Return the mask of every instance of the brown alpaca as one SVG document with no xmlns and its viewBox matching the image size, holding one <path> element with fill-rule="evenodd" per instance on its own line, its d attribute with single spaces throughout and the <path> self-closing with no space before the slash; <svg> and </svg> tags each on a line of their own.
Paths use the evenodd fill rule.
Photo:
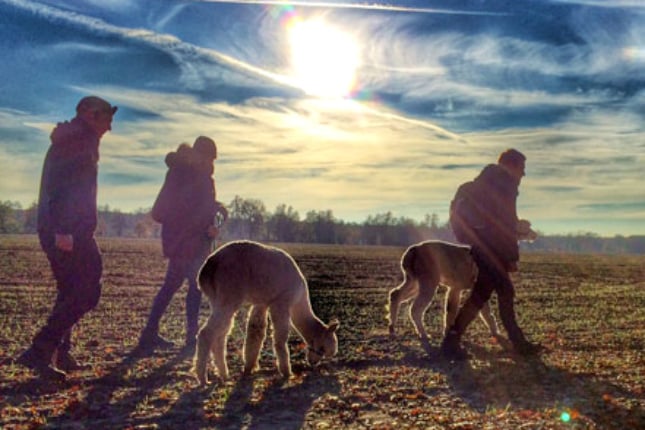
<svg viewBox="0 0 645 430">
<path fill-rule="evenodd" d="M 223 381 L 229 377 L 225 354 L 227 339 L 235 314 L 244 303 L 251 303 L 244 348 L 244 373 L 249 374 L 258 367 L 258 356 L 266 335 L 268 311 L 273 325 L 273 347 L 277 360 L 277 367 L 283 378 L 291 375 L 290 359 L 287 343 L 290 323 L 308 345 L 307 361 L 314 366 L 324 357 L 331 357 L 337 353 L 338 340 L 335 333 L 339 325 L 338 320 L 326 325 L 312 312 L 306 280 L 292 257 L 283 250 L 249 241 L 236 241 L 225 245 L 209 256 L 200 271 L 198 279 L 200 288 L 209 300 L 211 312 L 207 322 L 201 328 L 197 337 L 197 347 L 194 359 L 194 370 L 201 384 L 207 384 L 207 362 L 212 352 L 219 376 Z"/>
<path fill-rule="evenodd" d="M 428 337 L 423 325 L 423 316 L 434 296 L 437 287 L 440 283 L 449 289 L 446 296 L 444 318 L 444 332 L 454 323 L 459 307 L 461 294 L 464 290 L 471 289 L 477 277 L 478 270 L 471 255 L 469 246 L 459 245 L 441 241 L 431 240 L 412 245 L 403 254 L 401 260 L 401 268 L 404 278 L 403 282 L 389 292 L 388 312 L 388 327 L 390 336 L 394 337 L 396 333 L 395 327 L 401 303 L 414 299 L 409 316 L 415 327 L 417 335 L 425 342 Z M 488 303 L 480 310 L 480 316 L 487 326 L 493 336 L 498 336 L 498 329 L 497 324 L 491 313 Z"/>
</svg>

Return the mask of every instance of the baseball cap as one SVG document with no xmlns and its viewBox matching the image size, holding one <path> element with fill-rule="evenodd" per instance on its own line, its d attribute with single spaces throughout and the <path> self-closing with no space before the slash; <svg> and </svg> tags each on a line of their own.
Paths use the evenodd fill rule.
<svg viewBox="0 0 645 430">
<path fill-rule="evenodd" d="M 109 113 L 113 115 L 117 111 L 118 107 L 110 105 L 110 103 L 103 99 L 99 97 L 95 96 L 86 96 L 80 100 L 76 107 L 76 114 L 89 111 L 92 112 L 100 112 Z"/>
</svg>

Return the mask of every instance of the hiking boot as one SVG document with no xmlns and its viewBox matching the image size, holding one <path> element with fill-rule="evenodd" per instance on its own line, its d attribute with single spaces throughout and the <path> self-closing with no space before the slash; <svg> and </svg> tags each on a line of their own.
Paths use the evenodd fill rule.
<svg viewBox="0 0 645 430">
<path fill-rule="evenodd" d="M 152 341 L 155 348 L 163 350 L 175 348 L 175 345 L 173 342 L 166 339 L 158 335 L 156 335 L 153 339 Z"/>
<path fill-rule="evenodd" d="M 29 368 L 37 374 L 43 379 L 44 379 L 56 382 L 64 382 L 66 379 L 66 373 L 54 367 L 46 360 L 45 360 L 40 356 L 31 348 L 29 348 L 17 358 L 17 363 Z"/>
<path fill-rule="evenodd" d="M 542 351 L 543 347 L 539 344 L 535 344 L 528 341 L 518 342 L 513 344 L 513 348 L 516 353 L 522 356 L 529 357 L 538 355 Z"/>
<path fill-rule="evenodd" d="M 457 333 L 451 330 L 444 338 L 441 345 L 441 352 L 443 356 L 447 359 L 451 361 L 464 361 L 468 359 L 469 355 L 466 350 L 461 347 L 459 337 Z"/>
<path fill-rule="evenodd" d="M 90 367 L 87 365 L 81 364 L 68 352 L 62 352 L 58 351 L 55 355 L 53 362 L 55 363 L 55 367 L 66 372 L 76 371 L 81 370 L 85 370 Z"/>
<path fill-rule="evenodd" d="M 170 341 L 165 339 L 157 334 L 150 336 L 142 336 L 136 348 L 136 352 L 141 355 L 148 355 L 153 353 L 157 349 L 165 350 L 170 349 L 175 347 L 174 343 Z"/>
</svg>

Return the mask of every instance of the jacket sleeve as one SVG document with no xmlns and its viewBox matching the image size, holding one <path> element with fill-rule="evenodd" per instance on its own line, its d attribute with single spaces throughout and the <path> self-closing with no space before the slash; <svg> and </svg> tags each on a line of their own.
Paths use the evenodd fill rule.
<svg viewBox="0 0 645 430">
<path fill-rule="evenodd" d="M 517 237 L 517 224 L 518 220 L 516 206 L 518 192 L 516 187 L 510 187 L 501 194 L 502 202 L 497 208 L 497 218 L 498 222 L 497 235 L 498 252 L 503 260 L 507 262 L 514 263 L 519 260 L 519 247 Z"/>
<path fill-rule="evenodd" d="M 217 211 L 217 204 L 215 196 L 214 180 L 210 177 L 202 178 L 196 183 L 191 191 L 193 196 L 191 200 L 193 203 L 190 216 L 186 217 L 185 224 L 186 230 L 191 232 L 196 235 L 202 235 L 206 236 L 208 228 L 215 224 L 215 218 Z"/>
</svg>

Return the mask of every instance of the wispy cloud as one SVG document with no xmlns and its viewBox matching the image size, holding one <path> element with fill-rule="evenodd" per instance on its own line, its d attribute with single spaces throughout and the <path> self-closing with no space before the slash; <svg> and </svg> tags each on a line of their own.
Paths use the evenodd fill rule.
<svg viewBox="0 0 645 430">
<path fill-rule="evenodd" d="M 610 1 L 596 0 L 549 0 L 550 2 L 555 3 L 581 5 L 591 6 L 603 8 L 607 8 L 622 9 L 628 8 L 645 9 L 645 5 L 642 1 L 638 0 L 614 0 Z"/>
<path fill-rule="evenodd" d="M 331 2 L 297 2 L 295 9 L 305 17 L 323 17 L 353 36 L 362 45 L 357 100 L 332 101 L 309 98 L 288 79 L 289 63 L 281 12 L 287 4 L 273 1 L 139 2 L 121 1 L 108 6 L 94 2 L 40 2 L 0 0 L 0 33 L 5 61 L 0 68 L 1 80 L 16 84 L 0 92 L 0 168 L 5 174 L 0 189 L 3 198 L 29 204 L 36 199 L 40 169 L 53 125 L 73 114 L 73 106 L 81 94 L 95 93 L 119 105 L 113 132 L 104 136 L 101 149 L 99 202 L 127 211 L 151 205 L 164 177 L 166 153 L 204 133 L 217 140 L 221 156 L 215 165 L 219 199 L 228 203 L 235 195 L 263 200 L 270 210 L 280 203 L 290 204 L 302 214 L 311 209 L 332 209 L 338 218 L 360 222 L 370 214 L 388 211 L 418 219 L 433 211 L 446 221 L 448 204 L 458 184 L 474 177 L 505 148 L 516 147 L 528 156 L 527 175 L 520 190 L 519 211 L 541 230 L 561 232 L 591 229 L 601 233 L 642 231 L 642 167 L 645 160 L 645 86 L 640 73 L 644 63 L 645 17 L 628 1 L 617 7 L 594 7 L 594 2 L 535 2 L 529 12 L 512 6 L 506 15 L 496 2 L 481 3 L 488 11 L 468 11 Z M 545 4 L 559 13 L 540 13 Z"/>
<path fill-rule="evenodd" d="M 252 4 L 270 6 L 298 7 L 309 8 L 351 9 L 377 11 L 414 13 L 433 14 L 481 15 L 486 16 L 505 15 L 502 13 L 491 12 L 483 11 L 461 10 L 420 7 L 404 7 L 385 3 L 381 4 L 375 3 L 368 4 L 364 3 L 312 1 L 292 1 L 270 0 L 201 0 L 202 2 L 213 3 L 238 4 Z"/>
</svg>

